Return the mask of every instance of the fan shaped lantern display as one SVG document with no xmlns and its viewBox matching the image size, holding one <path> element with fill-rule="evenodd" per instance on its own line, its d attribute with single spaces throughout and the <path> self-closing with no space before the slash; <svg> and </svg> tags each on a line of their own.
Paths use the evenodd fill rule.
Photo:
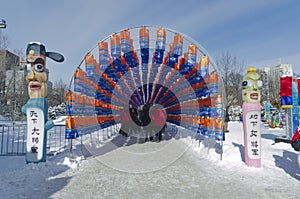
<svg viewBox="0 0 300 199">
<path fill-rule="evenodd" d="M 76 70 L 70 85 L 70 91 L 66 94 L 67 108 L 66 139 L 74 139 L 80 136 L 111 126 L 116 125 L 129 118 L 128 122 L 133 130 L 135 126 L 146 126 L 135 122 L 133 118 L 122 115 L 124 111 L 128 115 L 130 107 L 139 110 L 146 105 L 150 107 L 158 106 L 162 108 L 166 115 L 166 122 L 185 128 L 218 141 L 224 141 L 224 136 L 222 118 L 223 118 L 222 95 L 223 90 L 221 80 L 218 76 L 218 69 L 206 52 L 198 43 L 186 36 L 170 29 L 150 26 L 143 26 L 122 30 L 107 37 L 98 43 L 90 52 L 86 54 L 81 64 Z M 127 132 L 130 136 L 140 132 Z"/>
</svg>

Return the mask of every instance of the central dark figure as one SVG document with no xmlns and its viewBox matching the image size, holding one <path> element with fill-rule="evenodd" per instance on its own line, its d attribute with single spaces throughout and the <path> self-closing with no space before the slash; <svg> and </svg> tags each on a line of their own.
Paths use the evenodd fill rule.
<svg viewBox="0 0 300 199">
<path fill-rule="evenodd" d="M 162 137 L 162 133 L 164 132 L 166 125 L 166 114 L 164 110 L 163 110 L 161 106 L 155 104 L 151 106 L 149 103 L 145 103 L 137 108 L 130 105 L 129 109 L 129 113 L 132 123 L 126 119 L 127 118 L 121 116 L 122 125 L 119 133 L 127 137 L 129 133 L 130 134 L 138 134 L 142 135 L 145 139 L 145 141 L 149 141 L 148 140 L 152 141 L 155 135 L 158 139 L 158 141 L 161 141 Z M 124 128 L 124 127 L 128 127 L 129 128 Z"/>
</svg>

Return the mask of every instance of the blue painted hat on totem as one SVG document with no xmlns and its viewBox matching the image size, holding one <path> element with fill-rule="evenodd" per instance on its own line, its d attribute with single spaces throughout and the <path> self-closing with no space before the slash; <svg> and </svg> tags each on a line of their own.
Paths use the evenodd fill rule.
<svg viewBox="0 0 300 199">
<path fill-rule="evenodd" d="M 62 62 L 64 61 L 64 57 L 60 53 L 54 52 L 47 52 L 44 45 L 38 42 L 31 42 L 27 45 L 26 54 L 26 58 L 28 63 L 34 62 L 37 58 L 42 57 L 48 57 L 57 62 Z"/>
</svg>

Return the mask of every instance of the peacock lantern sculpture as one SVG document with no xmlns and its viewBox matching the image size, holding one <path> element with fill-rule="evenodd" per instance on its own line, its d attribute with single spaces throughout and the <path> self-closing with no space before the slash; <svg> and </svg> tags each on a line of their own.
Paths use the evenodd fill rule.
<svg viewBox="0 0 300 199">
<path fill-rule="evenodd" d="M 153 136 L 160 132 L 164 125 L 159 128 L 154 128 L 155 119 L 151 119 L 151 113 L 158 112 L 157 108 L 161 109 L 162 116 L 160 122 L 187 129 L 197 134 L 220 142 L 224 141 L 223 122 L 223 104 L 222 100 L 223 90 L 221 80 L 218 76 L 218 69 L 208 54 L 197 42 L 182 34 L 166 28 L 147 26 L 142 26 L 120 31 L 112 34 L 102 40 L 86 54 L 82 62 L 76 70 L 70 84 L 69 91 L 66 96 L 67 106 L 66 139 L 74 139 L 93 132 L 113 126 L 118 126 L 124 136 L 141 136 L 146 139 Z M 141 119 L 146 112 L 146 119 Z"/>
</svg>

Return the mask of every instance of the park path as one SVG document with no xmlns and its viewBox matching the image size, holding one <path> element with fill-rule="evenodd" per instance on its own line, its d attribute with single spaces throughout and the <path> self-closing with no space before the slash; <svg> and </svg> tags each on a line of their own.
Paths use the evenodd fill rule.
<svg viewBox="0 0 300 199">
<path fill-rule="evenodd" d="M 242 182 L 244 177 L 234 171 L 227 170 L 223 170 L 222 165 L 218 159 L 216 165 L 206 157 L 201 157 L 201 154 L 192 148 L 199 143 L 194 141 L 188 136 L 181 134 L 179 139 L 175 136 L 167 138 L 160 142 L 152 142 L 138 143 L 122 136 L 118 136 L 108 143 L 98 151 L 96 150 L 88 150 L 91 156 L 81 163 L 78 169 L 65 172 L 56 176 L 56 178 L 62 178 L 71 177 L 69 183 L 51 196 L 54 198 L 158 198 L 217 198 L 224 194 L 230 194 L 230 198 L 253 198 L 253 191 L 249 190 Z M 204 147 L 202 150 L 202 155 L 206 153 L 208 149 Z"/>
</svg>

